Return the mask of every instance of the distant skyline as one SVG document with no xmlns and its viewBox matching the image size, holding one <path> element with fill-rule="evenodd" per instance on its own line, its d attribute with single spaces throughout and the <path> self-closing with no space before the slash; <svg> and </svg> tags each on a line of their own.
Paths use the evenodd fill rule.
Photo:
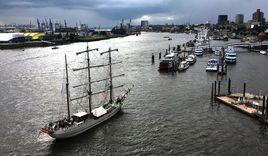
<svg viewBox="0 0 268 156">
<path fill-rule="evenodd" d="M 92 27 L 110 27 L 119 24 L 123 18 L 127 22 L 132 19 L 133 24 L 140 24 L 140 20 L 149 20 L 149 24 L 167 24 L 165 23 L 183 24 L 187 23 L 194 24 L 204 23 L 208 21 L 215 24 L 217 21 L 218 15 L 228 15 L 228 20 L 235 21 L 236 14 L 243 14 L 245 23 L 252 18 L 252 13 L 256 11 L 259 7 L 264 14 L 264 18 L 268 18 L 268 0 L 155 0 L 151 1 L 137 0 L 0 0 L 0 24 L 27 24 L 31 23 L 36 25 L 36 20 L 38 17 L 41 21 L 46 17 L 47 19 L 51 18 L 53 23 L 57 21 L 63 24 L 65 18 L 68 25 L 73 26 L 80 23 L 85 23 Z"/>
</svg>

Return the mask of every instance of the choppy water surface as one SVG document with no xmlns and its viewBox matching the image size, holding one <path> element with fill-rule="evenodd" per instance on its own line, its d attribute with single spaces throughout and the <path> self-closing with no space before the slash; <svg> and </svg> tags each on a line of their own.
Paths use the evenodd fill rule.
<svg viewBox="0 0 268 156">
<path fill-rule="evenodd" d="M 268 155 L 268 140 L 267 127 L 255 120 L 222 104 L 210 104 L 210 91 L 211 83 L 217 79 L 216 73 L 205 73 L 206 62 L 211 55 L 200 56 L 197 62 L 184 73 L 158 73 L 158 53 L 164 51 L 169 45 L 173 46 L 184 43 L 189 40 L 193 39 L 194 35 L 155 33 L 144 33 L 139 36 L 132 36 L 88 43 L 91 48 L 99 47 L 102 52 L 110 47 L 119 49 L 120 54 L 113 54 L 123 61 L 123 66 L 119 69 L 114 69 L 117 73 L 124 72 L 128 82 L 134 83 L 135 87 L 125 102 L 121 113 L 110 120 L 83 134 L 68 140 L 56 141 L 44 135 L 38 136 L 38 129 L 53 119 L 60 113 L 64 113 L 66 108 L 61 96 L 64 64 L 64 54 L 66 53 L 72 67 L 79 66 L 79 61 L 77 61 L 74 52 L 86 49 L 86 43 L 78 43 L 61 46 L 56 50 L 51 50 L 51 47 L 43 48 L 34 48 L 22 50 L 0 50 L 0 123 L 0 155 L 57 155 L 181 155 Z M 238 61 L 236 65 L 228 66 L 228 75 L 224 78 L 217 77 L 222 80 L 222 93 L 226 88 L 227 77 L 232 77 L 232 91 L 242 91 L 243 82 L 247 83 L 248 91 L 257 94 L 268 94 L 267 70 L 268 64 L 268 56 L 264 56 L 257 53 L 249 52 L 240 49 L 238 53 Z M 156 59 L 155 64 L 151 64 L 151 53 L 155 53 Z M 92 61 L 98 63 L 99 55 L 95 53 Z M 102 70 L 95 70 L 93 77 L 101 74 Z M 174 39 L 169 41 L 163 36 L 169 36 Z M 72 112 L 77 107 L 72 106 Z"/>
</svg>

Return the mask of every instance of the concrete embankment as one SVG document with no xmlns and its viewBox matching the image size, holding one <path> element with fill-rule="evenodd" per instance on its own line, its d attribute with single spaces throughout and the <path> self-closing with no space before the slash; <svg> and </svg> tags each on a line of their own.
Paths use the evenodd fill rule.
<svg viewBox="0 0 268 156">
<path fill-rule="evenodd" d="M 0 43 L 0 49 L 18 49 L 22 48 L 37 47 L 43 47 L 59 45 L 68 44 L 78 42 L 87 42 L 98 41 L 113 38 L 121 37 L 125 37 L 127 35 L 114 35 L 108 36 L 102 35 L 104 36 L 95 35 L 97 36 L 92 36 L 78 37 L 77 39 L 71 40 L 60 40 L 42 41 L 30 41 L 18 43 Z"/>
<path fill-rule="evenodd" d="M 36 47 L 42 47 L 51 46 L 55 44 L 56 43 L 45 41 L 27 41 L 29 42 L 15 43 L 1 43 L 0 45 L 0 49 L 17 49 L 21 48 Z"/>
</svg>

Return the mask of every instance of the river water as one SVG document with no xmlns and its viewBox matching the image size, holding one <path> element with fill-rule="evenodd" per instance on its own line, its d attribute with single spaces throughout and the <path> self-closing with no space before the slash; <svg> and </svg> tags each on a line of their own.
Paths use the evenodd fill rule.
<svg viewBox="0 0 268 156">
<path fill-rule="evenodd" d="M 232 80 L 232 91 L 242 92 L 244 82 L 246 82 L 248 92 L 268 95 L 268 84 L 267 77 L 268 57 L 238 48 L 237 64 L 228 66 L 228 73 L 226 77 L 217 77 L 216 73 L 205 72 L 206 63 L 210 55 L 199 56 L 196 63 L 185 72 L 179 73 L 158 73 L 158 53 L 163 52 L 169 45 L 173 46 L 184 43 L 194 38 L 195 35 L 158 33 L 143 33 L 139 36 L 132 36 L 88 43 L 91 48 L 100 48 L 100 51 L 105 51 L 110 47 L 119 49 L 119 54 L 112 54 L 123 61 L 123 65 L 115 72 L 124 72 L 126 76 L 125 80 L 134 84 L 133 90 L 124 103 L 122 111 L 118 115 L 106 122 L 76 137 L 67 140 L 57 141 L 43 134 L 38 135 L 38 129 L 55 118 L 57 114 L 66 112 L 66 105 L 63 101 L 62 94 L 62 85 L 64 69 L 64 54 L 66 54 L 71 66 L 78 66 L 80 62 L 76 60 L 75 52 L 85 50 L 87 43 L 77 43 L 61 46 L 54 51 L 50 47 L 13 50 L 0 50 L 0 134 L 0 155 L 126 155 L 268 155 L 268 138 L 267 127 L 259 122 L 227 106 L 217 103 L 210 102 L 211 83 L 217 80 L 221 80 L 222 92 L 226 92 L 227 80 L 230 76 Z M 99 54 L 94 54 L 92 62 L 98 63 Z M 153 52 L 156 59 L 154 64 L 151 63 L 151 56 Z M 93 76 L 98 76 L 102 71 L 95 70 Z M 169 41 L 163 36 L 169 36 L 174 39 Z"/>
</svg>

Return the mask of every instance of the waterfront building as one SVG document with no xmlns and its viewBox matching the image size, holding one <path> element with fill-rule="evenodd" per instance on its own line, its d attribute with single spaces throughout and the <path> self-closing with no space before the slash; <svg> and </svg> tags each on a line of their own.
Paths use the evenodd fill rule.
<svg viewBox="0 0 268 156">
<path fill-rule="evenodd" d="M 228 15 L 219 15 L 218 18 L 218 23 L 219 25 L 223 25 L 228 24 Z"/>
<path fill-rule="evenodd" d="M 0 33 L 15 33 L 16 31 L 16 27 L 12 26 L 0 26 Z"/>
<path fill-rule="evenodd" d="M 147 30 L 149 27 L 149 21 L 147 20 L 142 20 L 141 23 L 141 29 L 143 30 Z"/>
<path fill-rule="evenodd" d="M 261 9 L 257 9 L 257 11 L 252 14 L 252 19 L 257 22 L 260 22 L 261 25 L 265 25 L 265 22 L 264 13 L 259 10 Z"/>
<path fill-rule="evenodd" d="M 254 28 L 256 25 L 257 27 L 261 26 L 260 22 L 258 22 L 254 20 L 249 20 L 247 24 L 247 28 L 250 29 Z"/>
<path fill-rule="evenodd" d="M 17 42 L 21 42 L 25 41 L 25 38 L 23 33 L 0 33 L 0 43 L 4 43 Z"/>
<path fill-rule="evenodd" d="M 241 24 L 245 23 L 244 22 L 244 15 L 242 14 L 237 14 L 235 17 L 235 23 L 240 25 Z"/>
</svg>

